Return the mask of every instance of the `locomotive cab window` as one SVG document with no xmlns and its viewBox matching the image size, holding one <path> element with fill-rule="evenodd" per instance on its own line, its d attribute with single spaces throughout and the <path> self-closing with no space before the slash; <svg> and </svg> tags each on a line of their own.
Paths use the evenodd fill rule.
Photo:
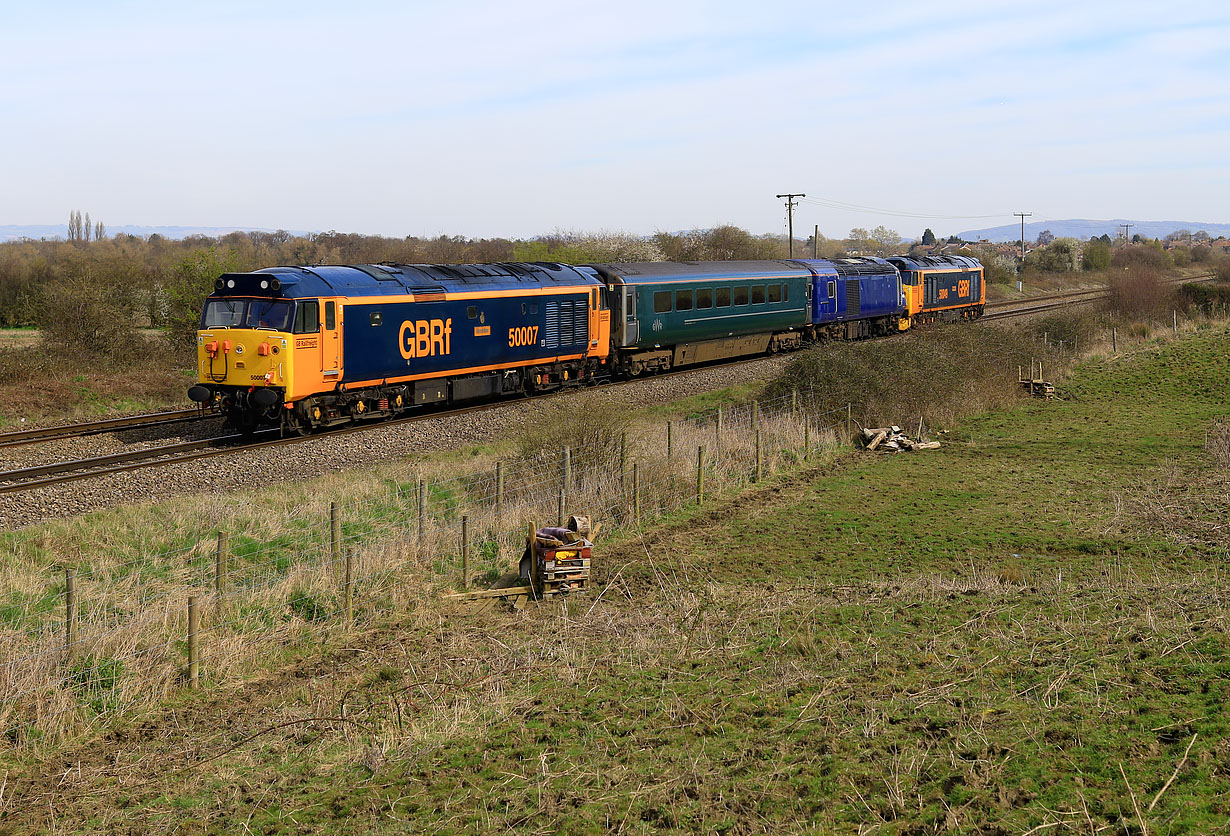
<svg viewBox="0 0 1230 836">
<path fill-rule="evenodd" d="M 766 291 L 764 286 L 754 286 L 751 290 L 751 300 L 752 304 L 764 304 L 766 297 Z"/>
<path fill-rule="evenodd" d="M 326 301 L 325 306 L 325 328 L 328 330 L 334 330 L 336 327 L 335 301 Z"/>
<path fill-rule="evenodd" d="M 378 327 L 382 325 L 382 312 L 377 311 L 369 313 L 369 321 L 371 326 Z"/>
<path fill-rule="evenodd" d="M 681 290 L 676 292 L 675 297 L 675 309 L 678 311 L 685 311 L 693 309 L 693 290 Z"/>
<path fill-rule="evenodd" d="M 713 307 L 712 289 L 708 288 L 696 290 L 696 309 L 705 309 Z"/>
<path fill-rule="evenodd" d="M 733 298 L 735 306 L 747 305 L 749 302 L 749 288 L 745 286 L 734 288 Z"/>
<path fill-rule="evenodd" d="M 296 308 L 294 327 L 294 333 L 316 333 L 319 329 L 319 304 L 316 300 L 300 301 Z"/>
<path fill-rule="evenodd" d="M 670 291 L 658 291 L 653 294 L 653 309 L 655 313 L 664 313 L 672 311 L 671 295 Z"/>
<path fill-rule="evenodd" d="M 245 300 L 229 299 L 212 299 L 206 303 L 202 320 L 202 327 L 207 329 L 212 328 L 224 328 L 239 327 L 244 321 L 247 304 Z"/>
<path fill-rule="evenodd" d="M 731 303 L 731 289 L 728 287 L 719 287 L 716 292 L 716 307 L 730 307 Z"/>
<path fill-rule="evenodd" d="M 767 301 L 770 303 L 780 303 L 782 300 L 782 285 L 770 285 L 767 289 Z"/>
</svg>

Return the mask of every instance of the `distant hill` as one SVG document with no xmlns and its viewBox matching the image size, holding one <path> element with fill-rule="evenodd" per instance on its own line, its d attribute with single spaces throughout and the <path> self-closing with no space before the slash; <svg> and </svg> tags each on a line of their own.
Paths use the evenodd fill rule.
<svg viewBox="0 0 1230 836">
<path fill-rule="evenodd" d="M 1131 224 L 1129 234 L 1152 238 L 1163 238 L 1173 232 L 1184 230 L 1195 232 L 1203 230 L 1213 237 L 1230 236 L 1230 224 L 1222 223 L 1162 221 L 1135 221 L 1126 219 L 1102 220 L 1071 219 L 1031 222 L 1025 223 L 1025 236 L 1028 241 L 1036 240 L 1039 233 L 1047 229 L 1056 237 L 1071 237 L 1084 240 L 1105 234 L 1115 237 L 1123 234 L 1123 224 Z M 1022 226 L 1018 223 L 957 233 L 959 238 L 971 241 L 986 239 L 995 242 L 1014 242 L 1020 240 Z"/>
<path fill-rule="evenodd" d="M 107 225 L 106 230 L 108 238 L 120 234 L 129 234 L 145 238 L 153 234 L 157 234 L 169 239 L 180 239 L 195 235 L 202 235 L 215 238 L 236 231 L 259 232 L 273 232 L 276 230 L 233 226 L 225 227 L 173 226 L 146 226 L 132 225 L 114 226 Z M 43 239 L 65 239 L 67 235 L 67 224 L 58 225 L 0 225 L 0 242 L 12 241 L 27 238 L 36 240 Z M 294 235 L 306 235 L 304 231 L 289 231 Z"/>
</svg>

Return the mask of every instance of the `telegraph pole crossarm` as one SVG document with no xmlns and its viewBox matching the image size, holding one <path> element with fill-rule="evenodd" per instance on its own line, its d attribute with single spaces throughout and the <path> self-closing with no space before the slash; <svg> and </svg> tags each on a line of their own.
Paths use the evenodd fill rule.
<svg viewBox="0 0 1230 836">
<path fill-rule="evenodd" d="M 1025 233 L 1024 235 L 1025 218 L 1031 216 L 1032 213 L 1017 212 L 1012 214 L 1021 218 L 1021 238 L 1020 242 L 1021 248 L 1021 255 L 1022 265 L 1023 267 L 1025 256 Z"/>
<path fill-rule="evenodd" d="M 789 253 L 789 257 L 793 259 L 793 246 L 794 242 L 793 233 L 793 210 L 796 204 L 794 199 L 806 197 L 804 193 L 789 193 L 787 194 L 776 194 L 777 199 L 786 199 L 786 204 L 788 219 Z"/>
</svg>

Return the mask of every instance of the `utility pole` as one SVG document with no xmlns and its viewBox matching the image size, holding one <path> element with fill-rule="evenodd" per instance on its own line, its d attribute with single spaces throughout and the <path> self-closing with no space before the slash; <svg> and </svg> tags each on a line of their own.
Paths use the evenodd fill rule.
<svg viewBox="0 0 1230 836">
<path fill-rule="evenodd" d="M 790 194 L 777 194 L 776 197 L 780 199 L 785 198 L 788 217 L 789 251 L 789 257 L 793 259 L 793 209 L 796 205 L 794 198 L 807 197 L 802 193 L 794 193 Z"/>
<path fill-rule="evenodd" d="M 813 244 L 813 259 L 818 259 L 818 239 L 819 235 L 818 230 L 818 224 L 814 225 Z M 1190 233 L 1189 235 L 1189 250 L 1190 248 Z"/>
<path fill-rule="evenodd" d="M 1020 241 L 1021 247 L 1021 255 L 1022 265 L 1023 267 L 1025 256 L 1025 241 L 1024 232 L 1025 218 L 1032 215 L 1032 213 L 1024 213 L 1018 212 L 1013 214 L 1021 218 L 1021 237 Z"/>
<path fill-rule="evenodd" d="M 1125 244 L 1129 243 L 1128 234 L 1128 229 L 1135 224 L 1124 224 L 1120 224 L 1124 229 L 1124 238 Z"/>
</svg>

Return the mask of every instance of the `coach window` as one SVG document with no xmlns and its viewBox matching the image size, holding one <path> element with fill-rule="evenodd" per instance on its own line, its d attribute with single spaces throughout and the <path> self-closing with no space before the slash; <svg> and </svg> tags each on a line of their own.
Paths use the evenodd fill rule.
<svg viewBox="0 0 1230 836">
<path fill-rule="evenodd" d="M 716 292 L 716 307 L 729 307 L 731 304 L 731 291 L 729 287 L 719 287 Z"/>
<path fill-rule="evenodd" d="M 327 301 L 325 304 L 325 326 L 326 330 L 333 330 L 336 328 L 335 305 L 335 301 Z"/>
<path fill-rule="evenodd" d="M 696 290 L 696 309 L 705 309 L 713 307 L 712 288 L 705 288 Z"/>
<path fill-rule="evenodd" d="M 782 283 L 781 287 L 782 301 L 787 302 L 789 301 L 788 290 L 788 285 Z"/>
<path fill-rule="evenodd" d="M 658 291 L 653 294 L 653 308 L 655 313 L 665 313 L 672 311 L 671 302 L 671 291 Z"/>
<path fill-rule="evenodd" d="M 749 300 L 749 291 L 748 287 L 735 287 L 733 297 L 735 306 L 747 305 Z"/>
<path fill-rule="evenodd" d="M 675 297 L 675 307 L 677 311 L 685 311 L 693 309 L 693 290 L 681 290 L 676 292 Z"/>
<path fill-rule="evenodd" d="M 751 302 L 754 304 L 764 304 L 766 297 L 765 286 L 754 286 L 751 290 Z"/>
<path fill-rule="evenodd" d="M 836 281 L 829 281 L 827 284 L 827 294 L 829 298 L 835 298 L 836 292 Z"/>
<path fill-rule="evenodd" d="M 767 289 L 768 295 L 766 300 L 770 303 L 780 303 L 782 300 L 782 285 L 770 285 Z"/>
<path fill-rule="evenodd" d="M 296 309 L 294 328 L 294 333 L 316 333 L 319 329 L 319 303 L 315 300 L 299 302 Z"/>
</svg>

